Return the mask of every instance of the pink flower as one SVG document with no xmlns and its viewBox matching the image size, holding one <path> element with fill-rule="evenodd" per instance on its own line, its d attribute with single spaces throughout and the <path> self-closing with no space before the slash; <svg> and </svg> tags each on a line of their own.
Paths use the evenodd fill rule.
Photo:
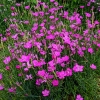
<svg viewBox="0 0 100 100">
<path fill-rule="evenodd" d="M 28 67 L 24 68 L 24 72 L 28 72 L 30 70 L 27 68 Z"/>
<path fill-rule="evenodd" d="M 39 61 L 35 60 L 33 60 L 33 63 L 34 67 L 41 67 L 41 66 L 46 64 L 44 60 Z"/>
<path fill-rule="evenodd" d="M 66 64 L 65 63 L 61 63 L 61 67 L 65 67 Z"/>
<path fill-rule="evenodd" d="M 0 73 L 0 80 L 2 80 L 3 76 L 2 77 L 2 73 Z"/>
<path fill-rule="evenodd" d="M 100 30 L 96 31 L 100 34 Z"/>
<path fill-rule="evenodd" d="M 42 79 L 36 79 L 36 85 L 39 85 L 37 86 L 41 85 L 42 81 Z"/>
<path fill-rule="evenodd" d="M 62 70 L 61 72 L 56 72 L 56 73 L 59 78 L 60 79 L 64 79 L 66 75 L 65 71 Z"/>
<path fill-rule="evenodd" d="M 18 34 L 15 34 L 11 36 L 14 40 L 18 40 Z"/>
<path fill-rule="evenodd" d="M 40 61 L 40 66 L 42 66 L 46 64 L 47 63 L 43 60 L 45 59 L 40 59 L 39 63 Z"/>
<path fill-rule="evenodd" d="M 16 87 L 12 87 L 8 89 L 8 92 L 13 93 L 17 92 L 16 91 Z"/>
<path fill-rule="evenodd" d="M 67 68 L 65 72 L 66 72 L 66 76 L 72 76 L 72 69 L 71 68 Z"/>
<path fill-rule="evenodd" d="M 56 51 L 52 53 L 57 57 L 60 56 L 60 52 L 58 51 Z"/>
<path fill-rule="evenodd" d="M 16 82 L 17 87 L 18 86 L 21 86 L 22 82 Z"/>
<path fill-rule="evenodd" d="M 20 65 L 16 65 L 16 69 L 20 69 L 22 67 Z"/>
<path fill-rule="evenodd" d="M 5 64 L 9 64 L 11 60 L 10 56 L 6 57 L 5 58 L 3 61 Z"/>
<path fill-rule="evenodd" d="M 48 18 L 53 19 L 54 19 L 54 16 L 51 16 Z"/>
<path fill-rule="evenodd" d="M 28 41 L 28 42 L 24 44 L 24 48 L 30 49 L 31 47 L 32 49 L 32 41 Z"/>
<path fill-rule="evenodd" d="M 39 14 L 42 18 L 44 16 L 44 12 L 43 11 L 39 11 Z"/>
<path fill-rule="evenodd" d="M 53 86 L 58 86 L 59 82 L 58 80 L 53 80 L 52 83 Z"/>
<path fill-rule="evenodd" d="M 85 6 L 80 6 L 81 9 L 85 8 L 83 7 Z"/>
<path fill-rule="evenodd" d="M 92 48 L 88 48 L 88 52 L 92 54 L 94 52 Z"/>
<path fill-rule="evenodd" d="M 54 77 L 54 75 L 48 75 L 47 79 L 53 79 Z"/>
<path fill-rule="evenodd" d="M 20 59 L 18 59 L 20 63 L 21 62 L 28 62 L 31 58 L 31 56 L 29 55 L 25 56 L 27 55 L 22 55 Z"/>
<path fill-rule="evenodd" d="M 39 25 L 42 27 L 44 27 L 45 23 L 43 22 Z"/>
<path fill-rule="evenodd" d="M 37 12 L 32 12 L 32 15 L 36 17 L 40 14 Z"/>
<path fill-rule="evenodd" d="M 100 24 L 99 23 L 99 21 L 97 20 L 93 23 L 96 25 Z"/>
<path fill-rule="evenodd" d="M 95 2 L 97 1 L 95 0 L 89 0 L 94 3 Z"/>
<path fill-rule="evenodd" d="M 99 43 L 97 45 L 100 49 L 100 43 Z"/>
<path fill-rule="evenodd" d="M 54 2 L 56 0 L 50 0 L 50 2 Z"/>
<path fill-rule="evenodd" d="M 26 24 L 29 24 L 29 21 L 27 20 L 22 23 Z"/>
<path fill-rule="evenodd" d="M 38 42 L 34 42 L 34 44 L 39 50 L 41 48 L 42 44 L 43 43 Z"/>
<path fill-rule="evenodd" d="M 15 10 L 15 7 L 12 6 L 10 9 L 13 11 Z"/>
<path fill-rule="evenodd" d="M 89 30 L 87 29 L 83 31 L 83 34 L 86 35 L 88 34 Z"/>
<path fill-rule="evenodd" d="M 58 51 L 59 49 L 58 45 L 53 43 L 52 44 L 52 48 Z"/>
<path fill-rule="evenodd" d="M 86 12 L 86 14 L 85 12 L 86 17 L 91 17 L 91 14 Z"/>
<path fill-rule="evenodd" d="M 51 40 L 55 38 L 55 36 L 51 34 L 47 36 L 46 35 L 46 39 Z"/>
<path fill-rule="evenodd" d="M 85 66 L 81 66 L 77 64 L 73 67 L 73 71 L 76 72 L 82 72 L 84 67 Z"/>
<path fill-rule="evenodd" d="M 36 67 L 40 65 L 38 61 L 37 60 L 33 60 L 33 64 L 35 68 Z"/>
<path fill-rule="evenodd" d="M 63 56 L 62 58 L 58 57 L 57 59 L 57 63 L 60 64 L 66 61 L 66 63 L 69 59 L 69 56 L 65 55 L 67 56 Z"/>
<path fill-rule="evenodd" d="M 15 12 L 12 12 L 11 15 L 13 16 L 17 16 L 19 14 Z"/>
<path fill-rule="evenodd" d="M 49 96 L 50 92 L 50 91 L 46 89 L 42 91 L 42 95 L 45 96 Z"/>
<path fill-rule="evenodd" d="M 76 100 L 83 100 L 83 98 L 79 93 L 76 97 Z"/>
<path fill-rule="evenodd" d="M 25 6 L 26 11 L 27 10 L 30 9 L 30 6 Z"/>
<path fill-rule="evenodd" d="M 66 63 L 69 59 L 69 56 L 65 55 L 67 56 L 62 57 L 62 61 L 66 61 Z"/>
<path fill-rule="evenodd" d="M 51 25 L 50 28 L 50 30 L 54 30 L 55 28 L 55 26 Z"/>
<path fill-rule="evenodd" d="M 59 56 L 57 59 L 57 64 L 61 64 L 63 61 Z"/>
<path fill-rule="evenodd" d="M 80 50 L 79 48 L 78 53 L 80 56 L 81 57 L 85 56 L 84 55 L 84 53 L 81 48 Z"/>
<path fill-rule="evenodd" d="M 90 68 L 91 68 L 95 70 L 97 68 L 96 65 L 92 64 L 91 63 Z"/>
<path fill-rule="evenodd" d="M 31 68 L 32 64 L 31 66 L 30 62 L 27 62 L 27 67 L 30 68 Z"/>
<path fill-rule="evenodd" d="M 64 18 L 68 18 L 68 11 L 64 11 Z"/>
<path fill-rule="evenodd" d="M 10 70 L 10 67 L 8 66 L 5 67 L 6 70 Z"/>
<path fill-rule="evenodd" d="M 52 72 L 53 71 L 57 68 L 54 66 L 49 66 L 48 69 L 48 71 Z"/>
<path fill-rule="evenodd" d="M 48 62 L 49 66 L 55 66 L 54 60 L 52 60 Z"/>
<path fill-rule="evenodd" d="M 30 75 L 26 75 L 25 81 L 26 80 L 31 80 L 33 78 L 31 74 Z"/>
<path fill-rule="evenodd" d="M 3 90 L 4 88 L 4 86 L 0 84 L 0 90 Z"/>
<path fill-rule="evenodd" d="M 39 70 L 37 74 L 38 76 L 43 77 L 45 76 L 46 72 L 45 70 Z"/>
<path fill-rule="evenodd" d="M 54 2 L 55 6 L 58 6 L 58 2 L 54 1 L 56 2 Z"/>
<path fill-rule="evenodd" d="M 16 7 L 17 5 L 18 7 L 22 5 L 20 3 L 16 3 Z"/>
<path fill-rule="evenodd" d="M 80 48 L 84 51 L 86 50 L 86 47 L 85 48 L 84 46 Z"/>
<path fill-rule="evenodd" d="M 64 37 L 63 38 L 65 43 L 70 44 L 71 42 L 70 37 L 66 36 Z"/>
<path fill-rule="evenodd" d="M 4 42 L 8 40 L 7 39 L 6 37 L 2 37 L 2 41 Z"/>
<path fill-rule="evenodd" d="M 23 75 L 24 74 L 20 73 L 18 75 L 19 77 Z"/>
<path fill-rule="evenodd" d="M 2 34 L 0 32 L 0 37 L 2 37 Z"/>
<path fill-rule="evenodd" d="M 37 30 L 38 28 L 38 26 L 33 26 L 31 30 L 33 32 Z"/>
</svg>

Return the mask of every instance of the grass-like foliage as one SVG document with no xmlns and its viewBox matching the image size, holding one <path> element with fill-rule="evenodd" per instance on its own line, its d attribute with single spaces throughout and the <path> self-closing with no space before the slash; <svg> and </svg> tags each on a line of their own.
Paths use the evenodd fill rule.
<svg viewBox="0 0 100 100">
<path fill-rule="evenodd" d="M 0 31 L 2 32 L 0 35 L 0 76 L 0 100 L 98 100 L 100 99 L 99 95 L 99 91 L 97 82 L 100 69 L 99 61 L 100 39 L 100 23 L 96 16 L 94 12 L 95 9 L 92 5 L 91 9 L 86 11 L 83 5 L 79 6 L 79 8 L 73 12 L 71 12 L 62 6 L 55 0 L 51 0 L 47 2 L 38 0 L 38 2 L 25 2 L 17 3 L 13 2 L 13 3 L 10 2 L 9 6 L 5 5 L 1 5 L 3 11 L 6 7 L 6 11 L 2 13 L 1 20 L 1 27 Z M 77 0 L 72 1 L 77 3 Z M 63 0 L 62 5 L 65 1 Z"/>
</svg>

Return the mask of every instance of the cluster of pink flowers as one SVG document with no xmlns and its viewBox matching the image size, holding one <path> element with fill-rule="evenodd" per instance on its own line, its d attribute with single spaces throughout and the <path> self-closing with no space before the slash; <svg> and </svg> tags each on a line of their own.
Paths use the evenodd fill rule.
<svg viewBox="0 0 100 100">
<path fill-rule="evenodd" d="M 100 23 L 100 22 L 96 20 L 92 24 L 91 19 L 91 14 L 87 12 L 85 14 L 86 18 L 86 29 L 82 31 L 82 21 L 83 17 L 79 14 L 80 13 L 74 12 L 71 16 L 68 11 L 66 11 L 62 12 L 62 6 L 59 6 L 55 0 L 50 0 L 51 4 L 52 3 L 53 7 L 50 8 L 48 4 L 39 1 L 37 6 L 35 7 L 36 11 L 32 11 L 30 6 L 28 5 L 24 7 L 27 13 L 30 14 L 29 16 L 31 20 L 27 19 L 25 20 L 17 19 L 16 15 L 17 16 L 20 16 L 20 13 L 15 10 L 17 8 L 12 6 L 10 9 L 11 9 L 11 19 L 7 19 L 11 21 L 11 23 L 7 29 L 6 30 L 6 37 L 0 36 L 2 41 L 4 43 L 12 39 L 13 43 L 14 44 L 9 44 L 8 47 L 10 54 L 10 56 L 6 56 L 3 61 L 4 62 L 6 71 L 10 71 L 11 67 L 11 62 L 16 61 L 17 61 L 17 64 L 12 67 L 15 67 L 18 72 L 18 77 L 24 77 L 25 82 L 26 81 L 30 81 L 36 79 L 35 82 L 36 80 L 35 85 L 40 86 L 45 83 L 46 83 L 55 87 L 59 86 L 60 81 L 66 79 L 64 78 L 70 77 L 74 74 L 73 73 L 79 72 L 79 73 L 84 71 L 85 66 L 78 63 L 77 59 L 74 56 L 77 54 L 80 58 L 84 58 L 84 56 L 86 52 L 90 54 L 91 55 L 95 53 L 95 48 L 93 48 L 93 44 L 94 46 L 95 44 L 96 48 L 100 48 L 100 41 L 97 39 L 100 38 L 100 30 L 95 31 L 93 34 L 92 29 L 96 28 Z M 50 95 L 50 91 L 47 86 L 47 88 L 40 93 L 44 96 L 48 96 Z M 15 93 L 17 88 L 16 87 L 12 87 L 8 89 L 8 92 L 12 92 Z M 91 69 L 96 69 L 96 65 L 92 64 L 90 66 Z M 78 95 L 76 100 L 83 100 L 83 98 L 79 95 Z M 0 90 L 4 90 L 4 86 L 0 84 Z M 24 25 L 30 28 L 28 29 L 23 30 Z M 64 18 L 65 22 L 69 23 L 69 25 L 66 24 L 62 21 Z M 17 3 L 18 4 L 14 5 L 18 7 L 22 5 Z M 2 80 L 2 74 L 0 74 L 0 80 Z M 44 11 L 40 9 L 40 6 L 43 7 Z M 31 72 L 32 70 L 35 74 L 35 77 Z M 83 8 L 82 5 L 81 8 Z"/>
</svg>

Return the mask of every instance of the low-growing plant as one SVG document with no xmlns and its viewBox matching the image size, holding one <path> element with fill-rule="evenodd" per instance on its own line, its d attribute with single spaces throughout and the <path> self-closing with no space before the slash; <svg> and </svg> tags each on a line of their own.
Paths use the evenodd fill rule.
<svg viewBox="0 0 100 100">
<path fill-rule="evenodd" d="M 0 77 L 0 95 L 1 93 L 0 99 L 3 100 L 10 100 L 8 99 L 17 100 L 56 100 L 98 100 L 97 83 L 95 77 L 96 75 L 95 70 L 98 68 L 96 59 L 95 55 L 96 55 L 100 47 L 100 40 L 99 42 L 100 34 L 99 26 L 100 22 L 97 20 L 95 20 L 94 9 L 92 8 L 90 13 L 85 11 L 85 16 L 81 15 L 76 11 L 71 14 L 70 12 L 63 10 L 63 6 L 61 6 L 54 0 L 52 0 L 48 3 L 42 2 L 39 0 L 37 5 L 28 5 L 24 3 L 17 3 L 13 5 L 9 8 L 11 12 L 4 20 L 8 26 L 5 31 L 5 35 L 0 34 L 1 42 L 0 46 L 1 46 L 1 61 L 0 63 L 2 68 L 0 71 L 1 72 Z M 86 23 L 82 23 L 84 17 Z M 80 9 L 83 9 L 82 5 Z"/>
</svg>

